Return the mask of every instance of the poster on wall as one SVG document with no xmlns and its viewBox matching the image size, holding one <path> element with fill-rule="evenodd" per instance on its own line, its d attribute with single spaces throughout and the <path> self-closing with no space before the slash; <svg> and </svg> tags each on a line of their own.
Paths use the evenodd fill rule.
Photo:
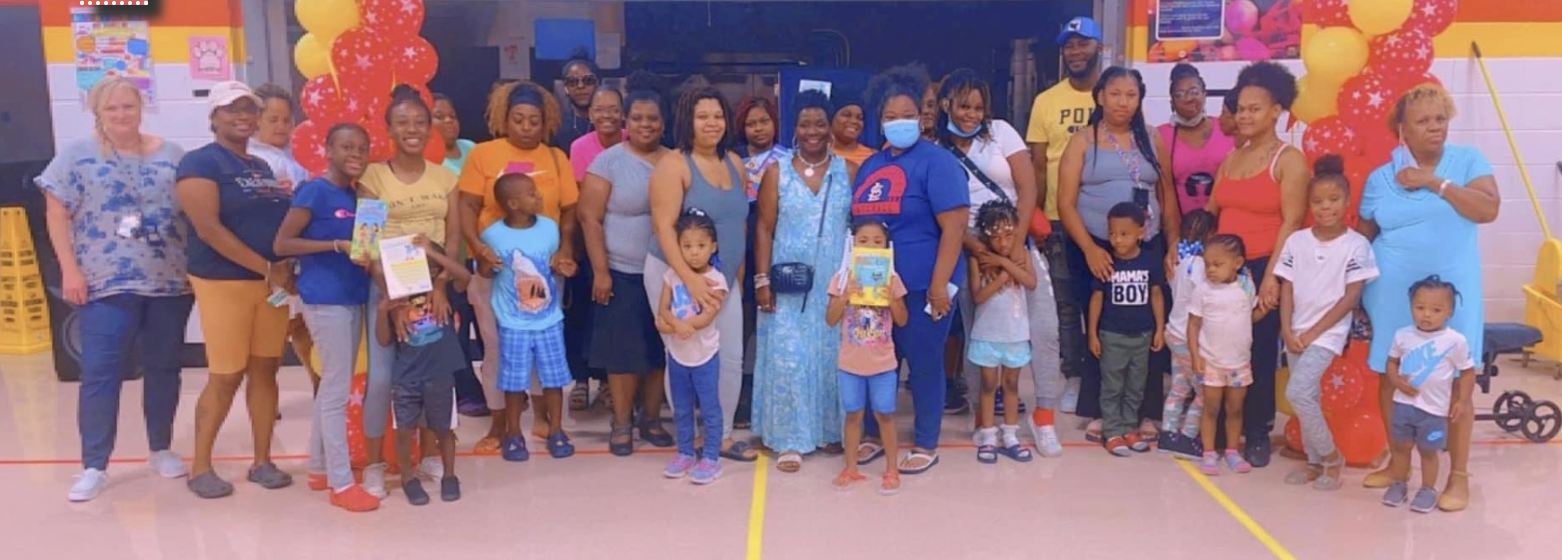
<svg viewBox="0 0 1562 560">
<path fill-rule="evenodd" d="M 133 82 L 146 98 L 147 105 L 154 103 L 156 98 L 150 53 L 149 30 L 147 21 L 126 16 L 114 16 L 98 14 L 90 10 L 73 10 L 71 15 L 77 85 L 84 99 L 88 91 L 102 79 L 112 76 L 124 77 Z"/>
<path fill-rule="evenodd" d="M 1152 31 L 1147 59 L 1151 62 L 1251 61 L 1299 58 L 1304 0 L 1145 0 L 1149 10 L 1149 27 Z"/>
<path fill-rule="evenodd" d="M 191 36 L 188 40 L 190 77 L 195 80 L 224 81 L 231 79 L 232 73 L 229 52 L 229 45 L 227 36 Z"/>
</svg>

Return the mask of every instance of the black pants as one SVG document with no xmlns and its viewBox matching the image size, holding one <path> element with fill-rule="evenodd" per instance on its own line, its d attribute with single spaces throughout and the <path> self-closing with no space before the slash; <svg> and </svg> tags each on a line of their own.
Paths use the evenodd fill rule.
<svg viewBox="0 0 1562 560">
<path fill-rule="evenodd" d="M 592 331 L 593 303 L 591 299 L 594 278 L 592 268 L 588 265 L 578 266 L 576 275 L 565 280 L 566 288 L 564 315 L 564 332 L 566 357 L 573 379 L 578 382 L 594 379 L 601 381 L 606 381 L 606 371 L 588 367 L 587 359 Z"/>
<path fill-rule="evenodd" d="M 1276 371 L 1278 367 L 1280 344 L 1279 338 L 1280 318 L 1278 311 L 1272 311 L 1253 325 L 1253 341 L 1251 349 L 1251 363 L 1254 379 L 1245 397 L 1243 412 L 1243 431 L 1249 442 L 1268 437 L 1274 427 L 1277 406 L 1276 399 Z M 1249 260 L 1246 265 L 1256 287 L 1262 285 L 1269 258 Z M 1225 425 L 1226 415 L 1222 408 L 1218 420 L 1215 441 L 1217 449 L 1235 448 L 1226 443 Z"/>
<path fill-rule="evenodd" d="M 1170 371 L 1170 355 L 1166 347 L 1157 352 L 1151 352 L 1143 401 L 1139 410 L 1140 417 L 1158 422 L 1162 419 L 1165 398 L 1164 375 Z M 1087 346 L 1078 350 L 1081 360 L 1077 365 L 1081 374 L 1081 383 L 1075 414 L 1081 417 L 1096 419 L 1102 416 L 1100 401 L 1101 377 L 1099 360 L 1089 352 Z M 1066 243 L 1072 291 L 1082 315 L 1088 314 L 1091 291 L 1091 283 L 1093 278 L 1082 250 L 1075 243 Z M 1158 235 L 1142 245 L 1142 249 L 1158 262 L 1164 260 L 1167 250 L 1164 236 Z M 1162 285 L 1163 301 L 1168 314 L 1171 306 L 1170 285 Z M 1095 239 L 1096 244 L 1110 253 L 1111 249 L 1106 241 Z M 1088 317 L 1080 323 L 1084 329 L 1088 329 Z M 1088 345 L 1088 334 L 1081 338 L 1082 343 Z"/>
<path fill-rule="evenodd" d="M 452 308 L 457 315 L 459 321 L 457 327 L 458 336 L 466 358 L 466 368 L 455 372 L 455 387 L 458 400 L 484 402 L 482 386 L 471 364 L 475 360 L 479 360 L 483 357 L 482 340 L 472 340 L 472 334 L 476 331 L 473 310 L 464 292 L 458 292 L 452 284 L 448 289 L 447 294 Z"/>
</svg>

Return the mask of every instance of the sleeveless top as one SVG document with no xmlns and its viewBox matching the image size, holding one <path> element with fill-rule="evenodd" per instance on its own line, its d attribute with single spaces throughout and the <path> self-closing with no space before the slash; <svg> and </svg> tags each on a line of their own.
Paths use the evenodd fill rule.
<svg viewBox="0 0 1562 560">
<path fill-rule="evenodd" d="M 1213 126 L 1208 140 L 1201 146 L 1196 148 L 1178 139 L 1174 125 L 1168 123 L 1159 126 L 1158 131 L 1170 152 L 1173 175 L 1173 188 L 1179 200 L 1181 214 L 1185 215 L 1193 210 L 1204 209 L 1210 197 L 1219 167 L 1226 157 L 1234 149 L 1234 139 L 1222 133 L 1218 126 Z"/>
<path fill-rule="evenodd" d="M 1235 235 L 1242 239 L 1246 250 L 1245 258 L 1251 260 L 1271 256 L 1277 241 L 1283 218 L 1281 208 L 1281 186 L 1275 175 L 1279 159 L 1291 146 L 1283 141 L 1272 157 L 1267 173 L 1261 172 L 1251 177 L 1240 179 L 1234 179 L 1224 175 L 1220 178 L 1213 197 L 1219 208 L 1218 233 Z"/>
<path fill-rule="evenodd" d="M 1146 240 L 1160 233 L 1161 211 L 1156 189 L 1160 177 L 1158 172 L 1140 153 L 1136 144 L 1131 143 L 1122 147 L 1121 155 L 1111 147 L 1090 146 L 1086 150 L 1078 197 L 1076 206 L 1090 236 L 1100 240 L 1108 239 L 1107 215 L 1112 207 L 1122 202 L 1135 202 L 1135 189 L 1143 190 L 1147 199 L 1148 216 L 1145 225 Z M 1137 166 L 1137 183 L 1133 180 Z"/>
<path fill-rule="evenodd" d="M 748 199 L 745 192 L 743 175 L 727 158 L 722 157 L 732 182 L 732 188 L 725 190 L 718 188 L 705 179 L 689 153 L 683 156 L 690 170 L 691 182 L 683 200 L 682 209 L 697 208 L 703 211 L 716 223 L 718 250 L 716 257 L 718 267 L 730 286 L 737 286 L 734 282 L 737 271 L 745 263 L 747 233 Z M 650 244 L 651 254 L 667 263 L 668 258 L 664 254 L 658 241 L 653 238 Z"/>
</svg>

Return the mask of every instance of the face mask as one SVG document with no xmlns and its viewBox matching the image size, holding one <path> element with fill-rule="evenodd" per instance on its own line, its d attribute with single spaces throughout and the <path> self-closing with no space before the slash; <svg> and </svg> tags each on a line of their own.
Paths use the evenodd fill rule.
<svg viewBox="0 0 1562 560">
<path fill-rule="evenodd" d="M 951 120 L 946 125 L 947 130 L 958 137 L 967 139 L 972 138 L 980 134 L 983 129 L 983 125 L 979 124 L 977 126 L 974 130 L 968 133 L 963 131 Z"/>
<path fill-rule="evenodd" d="M 914 145 L 920 137 L 921 132 L 919 119 L 903 119 L 890 121 L 883 124 L 882 129 L 886 139 L 892 146 L 898 149 L 907 149 Z"/>
<path fill-rule="evenodd" d="M 1206 114 L 1202 112 L 1192 118 L 1185 119 L 1179 114 L 1173 112 L 1171 119 L 1172 123 L 1180 127 L 1190 128 L 1197 127 L 1208 118 Z"/>
</svg>

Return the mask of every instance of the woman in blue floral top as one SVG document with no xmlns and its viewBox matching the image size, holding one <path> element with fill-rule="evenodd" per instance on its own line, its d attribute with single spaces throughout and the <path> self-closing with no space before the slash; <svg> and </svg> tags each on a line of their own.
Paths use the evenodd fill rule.
<svg viewBox="0 0 1562 560">
<path fill-rule="evenodd" d="M 140 132 L 144 99 L 134 84 L 120 77 L 101 80 L 86 98 L 97 123 L 93 135 L 64 144 L 36 183 L 45 194 L 49 235 L 60 265 L 62 298 L 80 308 L 79 320 L 82 349 L 78 423 L 84 471 L 69 492 L 70 501 L 90 501 L 108 485 L 106 469 L 116 438 L 123 368 L 133 342 L 139 342 L 140 365 L 145 374 L 143 405 L 150 451 L 149 463 L 163 478 L 181 478 L 188 473 L 178 454 L 169 450 L 181 386 L 179 357 L 193 300 L 186 276 L 186 226 L 174 198 L 175 170 L 185 151 L 176 144 Z"/>
</svg>

